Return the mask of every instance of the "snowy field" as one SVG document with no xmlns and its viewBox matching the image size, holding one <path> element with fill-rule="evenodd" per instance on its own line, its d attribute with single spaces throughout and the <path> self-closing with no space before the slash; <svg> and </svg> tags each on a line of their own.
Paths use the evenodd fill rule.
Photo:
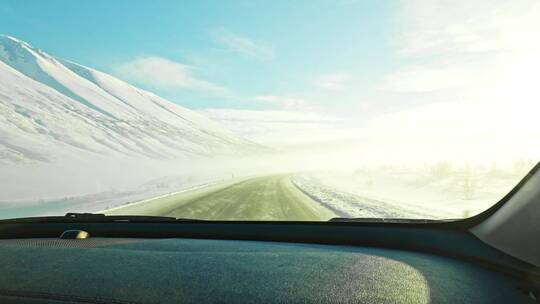
<svg viewBox="0 0 540 304">
<path fill-rule="evenodd" d="M 34 216 L 62 215 L 68 212 L 96 212 L 153 198 L 175 194 L 184 191 L 192 190 L 198 188 L 204 187 L 231 179 L 230 175 L 206 175 L 185 177 L 183 176 L 173 176 L 156 179 L 146 183 L 129 188 L 121 189 L 114 189 L 107 191 L 92 194 L 38 201 L 0 202 L 0 218 L 8 218 Z"/>
<path fill-rule="evenodd" d="M 376 170 L 361 169 L 348 171 L 331 171 L 297 174 L 293 179 L 296 186 L 313 199 L 324 205 L 342 217 L 373 217 L 396 218 L 425 219 L 448 219 L 469 217 L 484 211 L 505 196 L 525 175 L 529 166 L 525 165 L 511 170 L 501 170 L 494 168 L 464 168 L 452 169 L 441 163 L 439 166 L 417 170 L 389 168 L 380 168 Z"/>
</svg>

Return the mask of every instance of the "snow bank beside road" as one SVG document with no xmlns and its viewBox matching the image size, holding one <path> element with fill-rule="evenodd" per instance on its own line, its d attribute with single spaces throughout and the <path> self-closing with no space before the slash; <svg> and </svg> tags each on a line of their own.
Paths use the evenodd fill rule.
<svg viewBox="0 0 540 304">
<path fill-rule="evenodd" d="M 306 176 L 296 176 L 292 179 L 295 186 L 311 198 L 333 211 L 340 217 L 373 218 L 396 218 L 419 219 L 439 219 L 442 214 L 438 214 L 434 211 L 428 212 L 419 208 L 415 208 L 408 205 L 403 205 L 386 202 L 341 191 L 321 183 L 312 177 Z"/>
<path fill-rule="evenodd" d="M 466 166 L 462 167 L 439 164 L 432 167 L 419 168 L 413 169 L 389 167 L 387 168 L 316 172 L 305 173 L 294 177 L 295 184 L 314 199 L 342 216 L 353 217 L 378 217 L 438 219 L 444 219 L 463 218 L 475 215 L 489 208 L 501 199 L 525 176 L 530 164 L 508 168 L 494 166 L 485 168 Z"/>
</svg>

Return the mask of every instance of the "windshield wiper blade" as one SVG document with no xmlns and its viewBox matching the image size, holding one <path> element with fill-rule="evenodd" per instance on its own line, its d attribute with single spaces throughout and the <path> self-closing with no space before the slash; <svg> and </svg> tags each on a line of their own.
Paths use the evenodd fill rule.
<svg viewBox="0 0 540 304">
<path fill-rule="evenodd" d="M 435 223 L 439 222 L 454 221 L 452 220 L 444 220 L 422 219 L 416 219 L 394 218 L 350 218 L 340 217 L 331 218 L 328 222 L 349 222 L 372 223 Z"/>
<path fill-rule="evenodd" d="M 0 220 L 0 223 L 7 223 L 11 222 L 18 223 L 42 223 L 65 222 L 79 223 L 82 222 L 102 222 L 106 223 L 117 222 L 148 222 L 146 223 L 155 222 L 194 222 L 205 221 L 198 219 L 180 218 L 161 216 L 133 215 L 109 215 L 93 213 L 74 213 L 70 212 L 63 216 L 51 216 L 35 217 L 19 218 Z"/>
<path fill-rule="evenodd" d="M 70 218 L 77 222 L 81 221 L 102 222 L 167 222 L 176 221 L 176 218 L 172 217 L 160 216 L 134 215 L 109 215 L 94 213 L 78 213 L 70 212 L 65 214 L 65 218 Z"/>
</svg>

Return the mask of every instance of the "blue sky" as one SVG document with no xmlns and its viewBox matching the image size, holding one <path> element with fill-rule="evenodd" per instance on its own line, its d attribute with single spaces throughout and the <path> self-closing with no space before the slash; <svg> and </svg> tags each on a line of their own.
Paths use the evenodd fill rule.
<svg viewBox="0 0 540 304">
<path fill-rule="evenodd" d="M 55 56 L 71 60 L 113 74 L 189 108 L 291 109 L 334 109 L 338 111 L 367 102 L 377 96 L 376 86 L 385 74 L 399 66 L 403 60 L 392 46 L 392 39 L 395 35 L 394 15 L 399 6 L 397 1 L 283 1 L 24 1 L 2 1 L 0 24 L 3 33 L 17 37 Z M 150 75 L 137 75 L 137 68 L 157 69 L 166 64 L 172 65 L 171 73 L 180 72 L 178 82 L 161 82 Z M 354 96 L 347 92 L 346 84 L 354 87 Z M 175 75 L 165 75 L 170 80 Z"/>
</svg>

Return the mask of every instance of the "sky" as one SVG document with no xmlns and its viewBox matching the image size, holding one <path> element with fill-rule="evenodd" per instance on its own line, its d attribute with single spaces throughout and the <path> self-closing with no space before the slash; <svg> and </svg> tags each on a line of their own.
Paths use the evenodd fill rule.
<svg viewBox="0 0 540 304">
<path fill-rule="evenodd" d="M 0 27 L 5 34 L 17 37 L 56 56 L 68 59 L 113 74 L 190 108 L 297 109 L 306 106 L 304 92 L 320 92 L 312 106 L 325 102 L 324 95 L 331 91 L 343 90 L 348 82 L 354 82 L 357 88 L 366 88 L 365 99 L 372 93 L 368 90 L 389 70 L 396 67 L 396 53 L 388 46 L 393 30 L 390 20 L 397 4 L 392 2 L 362 1 L 104 1 L 2 1 Z M 152 75 L 157 68 L 163 71 L 159 77 Z M 347 107 L 343 102 L 338 108 Z"/>
<path fill-rule="evenodd" d="M 55 1 L 3 0 L 0 9 L 0 32 L 21 39 L 53 55 L 104 71 L 186 107 L 197 110 L 224 123 L 238 133 L 257 141 L 277 146 L 322 143 L 356 145 L 361 141 L 364 151 L 366 142 L 376 143 L 373 153 L 398 150 L 410 156 L 424 157 L 425 151 L 443 158 L 457 155 L 481 158 L 487 153 L 503 155 L 540 155 L 540 147 L 532 142 L 540 133 L 540 127 L 535 122 L 538 111 L 540 58 L 540 2 L 536 0 L 506 1 L 368 1 L 345 0 L 207 1 Z"/>
</svg>

